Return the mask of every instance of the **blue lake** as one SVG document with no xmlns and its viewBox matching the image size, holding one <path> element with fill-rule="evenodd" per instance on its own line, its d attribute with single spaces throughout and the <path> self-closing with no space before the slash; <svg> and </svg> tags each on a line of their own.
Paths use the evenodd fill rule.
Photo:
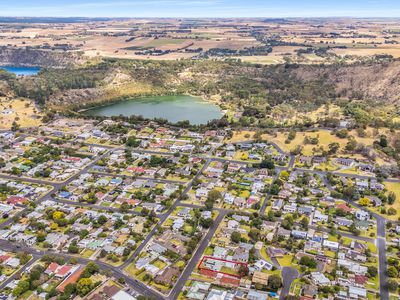
<svg viewBox="0 0 400 300">
<path fill-rule="evenodd" d="M 39 74 L 37 73 L 41 70 L 40 69 L 39 67 L 25 67 L 7 66 L 2 66 L 0 68 L 12 73 L 16 74 L 18 76 L 29 76 Z"/>
</svg>

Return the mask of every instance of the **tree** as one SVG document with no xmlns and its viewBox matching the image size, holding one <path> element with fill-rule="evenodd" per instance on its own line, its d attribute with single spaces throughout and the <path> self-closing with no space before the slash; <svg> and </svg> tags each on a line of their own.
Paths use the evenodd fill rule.
<svg viewBox="0 0 400 300">
<path fill-rule="evenodd" d="M 136 139 L 136 138 L 132 136 L 128 138 L 126 142 L 126 146 L 128 147 L 132 147 L 136 148 L 140 145 L 141 141 Z"/>
<path fill-rule="evenodd" d="M 384 148 L 388 147 L 388 141 L 386 136 L 385 135 L 381 135 L 380 137 L 379 144 L 382 148 Z"/>
<path fill-rule="evenodd" d="M 343 194 L 345 197 L 345 198 L 350 200 L 354 200 L 358 199 L 359 195 L 359 194 L 357 190 L 354 186 L 350 186 L 343 189 Z"/>
<path fill-rule="evenodd" d="M 345 148 L 345 150 L 350 151 L 354 151 L 356 149 L 357 145 L 357 143 L 355 139 L 350 139 L 346 145 Z"/>
<path fill-rule="evenodd" d="M 41 242 L 45 241 L 47 234 L 44 232 L 39 232 L 37 235 L 37 242 Z"/>
<path fill-rule="evenodd" d="M 118 277 L 118 282 L 121 284 L 125 284 L 125 282 L 126 282 L 124 277 L 120 277 L 119 279 Z"/>
<path fill-rule="evenodd" d="M 287 295 L 285 298 L 285 300 L 299 300 L 300 299 L 299 296 L 291 295 Z"/>
<path fill-rule="evenodd" d="M 44 268 L 42 266 L 38 265 L 36 265 L 36 266 L 32 268 L 29 274 L 29 281 L 32 282 L 36 280 L 39 280 L 41 275 L 44 271 Z"/>
<path fill-rule="evenodd" d="M 248 267 L 245 265 L 240 265 L 239 270 L 239 275 L 240 277 L 244 277 L 248 275 L 249 271 Z"/>
<path fill-rule="evenodd" d="M 290 215 L 286 215 L 284 219 L 281 224 L 281 226 L 285 229 L 289 230 L 293 227 L 294 223 L 293 217 Z"/>
<path fill-rule="evenodd" d="M 232 232 L 230 237 L 232 242 L 237 243 L 239 243 L 241 239 L 241 234 L 239 232 L 235 231 L 233 232 Z"/>
<path fill-rule="evenodd" d="M 368 266 L 367 272 L 368 276 L 372 278 L 377 276 L 378 272 L 377 268 L 374 266 Z"/>
<path fill-rule="evenodd" d="M 260 168 L 266 168 L 270 170 L 271 170 L 275 169 L 275 165 L 273 161 L 270 159 L 266 159 L 268 160 L 264 160 L 259 164 Z"/>
<path fill-rule="evenodd" d="M 395 280 L 391 279 L 392 280 L 388 280 L 387 284 L 387 288 L 388 288 L 390 292 L 396 292 L 398 288 L 398 284 Z"/>
<path fill-rule="evenodd" d="M 71 253 L 75 254 L 80 252 L 78 251 L 80 250 L 78 246 L 77 247 L 76 243 L 71 243 L 68 248 L 68 252 Z"/>
<path fill-rule="evenodd" d="M 288 179 L 290 175 L 288 171 L 284 170 L 280 173 L 280 178 L 285 181 L 287 181 L 287 179 Z"/>
<path fill-rule="evenodd" d="M 394 278 L 398 276 L 398 272 L 396 268 L 394 266 L 390 266 L 387 270 L 387 272 L 388 276 Z"/>
<path fill-rule="evenodd" d="M 363 206 L 368 206 L 370 203 L 370 199 L 365 197 L 363 199 L 362 197 L 359 201 L 359 204 Z"/>
<path fill-rule="evenodd" d="M 353 233 L 354 235 L 359 236 L 361 232 L 359 231 L 361 230 L 357 229 L 354 223 L 352 223 L 349 228 L 349 231 Z"/>
<path fill-rule="evenodd" d="M 11 131 L 12 131 L 14 132 L 19 130 L 20 126 L 15 120 L 14 120 L 11 127 Z"/>
<path fill-rule="evenodd" d="M 23 265 L 27 263 L 31 259 L 31 255 L 29 253 L 25 252 L 21 252 L 17 254 L 17 258 L 20 260 L 20 264 Z"/>
<path fill-rule="evenodd" d="M 108 218 L 104 215 L 100 215 L 97 220 L 97 223 L 101 225 L 104 225 L 106 222 L 107 224 Z"/>
<path fill-rule="evenodd" d="M 13 291 L 12 294 L 14 297 L 17 297 L 21 295 L 27 291 L 28 291 L 30 287 L 30 283 L 26 280 L 20 280 L 17 285 Z"/>
<path fill-rule="evenodd" d="M 312 258 L 308 256 L 302 256 L 299 263 L 300 263 L 300 265 L 306 266 L 310 268 L 316 268 L 317 266 L 317 262 Z"/>
<path fill-rule="evenodd" d="M 65 215 L 63 212 L 59 211 L 55 211 L 52 216 L 53 220 L 56 220 L 54 221 L 62 219 L 66 216 Z"/>
<path fill-rule="evenodd" d="M 301 220 L 300 223 L 302 228 L 306 229 L 308 228 L 309 220 L 305 215 Z"/>
<path fill-rule="evenodd" d="M 209 228 L 211 227 L 213 223 L 213 219 L 211 218 L 200 218 L 200 225 L 204 228 Z"/>
<path fill-rule="evenodd" d="M 280 276 L 276 274 L 269 276 L 268 279 L 267 283 L 267 287 L 272 290 L 278 290 L 282 285 L 282 280 Z"/>
<path fill-rule="evenodd" d="M 123 202 L 120 207 L 120 209 L 119 209 L 121 213 L 127 213 L 129 211 L 130 207 L 129 203 L 125 202 Z"/>
<path fill-rule="evenodd" d="M 82 239 L 86 237 L 89 233 L 90 232 L 86 229 L 84 229 L 79 232 L 79 237 Z"/>
<path fill-rule="evenodd" d="M 396 200 L 396 195 L 395 193 L 391 191 L 392 192 L 389 192 L 388 198 L 388 202 L 391 206 Z"/>
<path fill-rule="evenodd" d="M 346 129 L 341 129 L 336 132 L 336 136 L 340 138 L 346 138 L 348 135 L 348 130 Z"/>
<path fill-rule="evenodd" d="M 115 220 L 113 225 L 114 229 L 118 229 L 124 225 L 124 221 L 123 223 L 122 219 L 119 218 Z"/>
<path fill-rule="evenodd" d="M 89 278 L 82 278 L 78 281 L 77 286 L 77 293 L 82 297 L 86 295 L 91 291 L 93 287 L 93 283 L 91 279 Z"/>
<path fill-rule="evenodd" d="M 257 228 L 252 228 L 251 230 L 250 228 L 249 234 L 248 234 L 250 238 L 254 241 L 258 241 L 260 238 L 260 230 L 256 229 Z"/>
<path fill-rule="evenodd" d="M 340 148 L 340 144 L 336 142 L 332 143 L 331 142 L 328 146 L 329 150 L 329 154 L 333 154 L 337 153 L 337 152 Z"/>
<path fill-rule="evenodd" d="M 66 285 L 64 290 L 64 294 L 69 295 L 69 296 L 75 293 L 76 291 L 77 285 L 74 283 L 70 283 Z"/>
<path fill-rule="evenodd" d="M 88 278 L 92 275 L 98 272 L 99 272 L 100 268 L 99 267 L 96 263 L 92 262 L 89 262 L 86 266 L 84 270 L 81 275 L 81 278 Z"/>
<path fill-rule="evenodd" d="M 270 193 L 273 195 L 278 195 L 278 194 L 280 190 L 280 189 L 279 185 L 275 184 L 273 184 L 270 189 Z"/>
<path fill-rule="evenodd" d="M 214 189 L 208 192 L 208 194 L 207 199 L 205 203 L 205 205 L 206 209 L 210 210 L 213 208 L 214 204 L 217 200 L 222 198 L 222 195 L 220 191 Z"/>
<path fill-rule="evenodd" d="M 222 196 L 221 192 L 215 189 L 214 189 L 210 191 L 209 190 L 207 198 L 209 201 L 216 202 L 217 200 L 222 198 Z"/>
</svg>

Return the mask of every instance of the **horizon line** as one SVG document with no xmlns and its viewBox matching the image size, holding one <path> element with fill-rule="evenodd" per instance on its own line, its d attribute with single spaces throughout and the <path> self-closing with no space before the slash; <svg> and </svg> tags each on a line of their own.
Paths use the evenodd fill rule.
<svg viewBox="0 0 400 300">
<path fill-rule="evenodd" d="M 400 19 L 400 16 L 393 17 L 381 16 L 353 16 L 349 15 L 337 16 L 285 16 L 226 16 L 222 17 L 210 16 L 200 16 L 196 17 L 192 16 L 187 16 L 183 17 L 177 16 L 152 17 L 148 16 L 138 16 L 132 17 L 124 16 L 126 17 L 118 16 L 72 16 L 74 15 L 66 16 L 51 16 L 47 15 L 39 16 L 28 16 L 30 15 L 20 16 L 16 15 L 14 16 L 0 15 L 0 18 L 31 18 L 38 19 L 42 18 L 63 19 L 81 18 L 88 19 L 139 19 L 137 18 L 146 19 L 335 19 L 339 18 L 362 19 Z"/>
</svg>

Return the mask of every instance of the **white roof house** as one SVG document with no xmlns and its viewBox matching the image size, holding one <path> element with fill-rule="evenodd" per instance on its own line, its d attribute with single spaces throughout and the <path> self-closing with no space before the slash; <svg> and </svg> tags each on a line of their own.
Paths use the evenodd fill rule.
<svg viewBox="0 0 400 300">
<path fill-rule="evenodd" d="M 115 294 L 115 295 L 110 298 L 113 300 L 135 300 L 136 298 L 130 295 L 124 291 L 120 290 L 120 291 Z"/>
</svg>

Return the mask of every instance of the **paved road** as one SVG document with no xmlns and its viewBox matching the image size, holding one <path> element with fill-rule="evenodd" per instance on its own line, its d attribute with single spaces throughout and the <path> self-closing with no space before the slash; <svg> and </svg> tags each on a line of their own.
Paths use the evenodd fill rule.
<svg viewBox="0 0 400 300">
<path fill-rule="evenodd" d="M 3 282 L 0 285 L 0 291 L 4 289 L 7 285 L 15 279 L 36 262 L 36 261 L 41 257 L 35 254 L 36 255 L 32 255 L 32 259 L 19 270 L 13 274 Z"/>
<path fill-rule="evenodd" d="M 297 270 L 297 269 L 290 267 L 283 267 L 282 270 L 283 285 L 279 298 L 280 300 L 284 300 L 287 295 L 289 295 L 291 285 L 293 281 L 297 278 L 299 274 Z"/>
<path fill-rule="evenodd" d="M 167 212 L 160 216 L 159 217 L 159 221 L 157 224 L 151 231 L 134 252 L 124 263 L 124 264 L 119 267 L 120 270 L 124 269 L 127 266 L 136 258 L 153 236 L 158 230 L 158 226 L 159 226 L 164 223 L 170 214 L 174 211 L 176 207 L 180 205 L 180 200 L 178 199 L 169 209 Z M 207 160 L 205 164 L 203 166 L 198 172 L 195 176 L 192 181 L 190 181 L 182 193 L 182 197 L 184 197 L 190 190 L 193 184 L 193 181 L 197 179 L 204 171 L 209 165 L 211 161 L 212 160 Z"/>
<path fill-rule="evenodd" d="M 315 170 L 311 170 L 303 168 L 294 168 L 294 170 L 295 170 L 312 174 L 316 174 L 322 176 L 326 176 L 327 173 L 332 173 L 332 174 L 337 176 L 349 178 L 366 179 L 376 179 L 376 177 L 375 176 L 371 176 L 355 174 L 344 173 L 336 172 L 330 172 Z M 390 182 L 396 182 L 400 183 L 400 179 L 396 178 L 386 178 L 385 181 Z"/>
<path fill-rule="evenodd" d="M 73 206 L 90 208 L 101 211 L 115 212 L 119 212 L 121 211 L 120 209 L 115 207 L 111 207 L 93 204 L 88 203 L 84 202 L 79 202 L 68 200 L 56 198 L 52 198 L 52 201 L 54 201 L 57 203 L 69 205 Z M 127 213 L 135 215 L 141 215 L 141 213 L 131 209 L 127 211 Z"/>
<path fill-rule="evenodd" d="M 280 270 L 281 268 L 281 267 L 278 261 L 275 257 L 271 257 L 270 260 L 270 261 L 275 268 Z M 255 252 L 256 256 L 260 259 L 263 260 L 265 260 L 265 259 L 261 254 L 260 250 L 256 249 Z"/>
<path fill-rule="evenodd" d="M 268 193 L 264 200 L 264 202 L 260 210 L 260 214 L 263 215 L 265 214 L 266 209 L 269 199 L 273 196 L 269 193 Z M 277 171 L 275 176 L 274 177 L 272 182 L 274 182 L 279 176 L 280 172 L 278 171 Z"/>
<path fill-rule="evenodd" d="M 139 176 L 131 175 L 125 175 L 127 174 L 121 175 L 117 173 L 108 172 L 98 171 L 93 171 L 92 174 L 107 176 L 113 176 L 120 177 L 133 178 L 141 180 L 146 180 L 151 181 L 156 183 L 171 184 L 177 184 L 184 185 L 188 183 L 187 181 L 170 180 L 166 179 L 160 179 L 148 177 Z"/>
<path fill-rule="evenodd" d="M 183 272 L 168 296 L 163 295 L 124 273 L 123 269 L 133 261 L 158 231 L 158 226 L 164 222 L 178 205 L 197 208 L 203 206 L 182 203 L 179 198 L 170 208 L 166 213 L 159 215 L 159 221 L 130 257 L 119 267 L 113 267 L 106 263 L 99 261 L 95 261 L 103 270 L 108 271 L 116 278 L 123 277 L 128 285 L 141 294 L 158 299 L 168 299 L 172 300 L 176 299 L 196 266 L 208 244 L 226 214 L 235 210 L 215 208 L 219 214 L 213 225 L 202 240 L 199 246 Z M 63 187 L 77 178 L 82 174 L 90 171 L 93 166 L 100 160 L 106 157 L 112 152 L 123 148 L 123 146 L 118 147 L 105 147 L 107 151 L 93 159 L 94 160 L 77 173 L 64 182 L 59 183 L 38 179 L 26 178 L 4 174 L 0 174 L 0 178 L 18 180 L 52 186 L 53 190 L 44 195 L 34 202 L 39 203 L 48 199 L 52 199 L 51 194 L 56 193 Z M 370 212 L 373 217 L 377 220 L 377 229 L 378 235 L 377 244 L 379 252 L 380 296 L 381 300 L 389 300 L 389 294 L 386 285 L 388 279 L 387 274 L 386 247 L 385 231 L 386 219 L 380 215 Z M 19 251 L 26 251 L 37 257 L 46 254 L 51 254 L 69 258 L 73 257 L 77 258 L 79 263 L 85 264 L 91 260 L 78 257 L 63 253 L 58 253 L 51 251 L 39 251 L 25 246 L 21 246 L 17 249 L 15 244 L 8 241 L 0 240 L 0 248 L 14 252 Z M 294 279 L 298 277 L 298 273 L 296 269 L 289 267 L 282 268 L 283 285 L 284 284 L 280 297 L 281 300 L 290 292 L 290 286 Z M 197 156 L 206 159 L 206 162 L 196 175 L 192 181 L 188 182 L 182 194 L 184 197 L 190 190 L 194 180 L 200 176 L 212 161 L 229 162 L 233 162 L 244 165 L 250 164 L 248 162 L 218 158 L 212 158 L 202 155 Z M 281 167 L 277 166 L 278 173 L 275 177 L 279 176 L 279 171 L 293 169 L 295 158 L 293 155 L 289 155 L 290 159 L 288 167 Z M 174 153 L 145 150 L 131 149 L 136 152 L 163 155 L 174 155 Z M 339 176 L 366 179 L 374 178 L 371 176 L 367 176 L 350 174 L 334 173 Z M 15 219 L 19 217 L 27 210 L 24 210 L 0 225 L 0 228 L 10 225 Z M 301 171 L 320 175 L 326 181 L 326 172 L 304 169 L 295 169 Z M 82 203 L 75 203 L 79 206 L 91 207 L 95 209 L 99 209 L 106 210 L 107 208 L 95 205 Z M 355 237 L 351 234 L 341 233 L 344 236 L 371 241 L 374 239 L 359 237 Z M 265 213 L 266 205 L 269 196 L 268 194 L 260 211 L 262 215 Z M 167 183 L 182 183 L 168 180 L 158 179 L 153 181 Z M 57 202 L 72 205 L 76 204 L 66 200 L 56 199 Z M 287 154 L 275 144 L 271 143 L 281 154 Z M 395 182 L 400 182 L 400 179 L 391 178 L 386 181 Z M 351 201 L 347 201 L 361 209 L 366 209 Z M 114 211 L 114 208 L 109 208 L 110 211 Z M 328 183 L 327 187 L 332 189 Z"/>
<path fill-rule="evenodd" d="M 290 157 L 288 167 L 289 169 L 293 169 L 293 167 L 295 163 L 296 157 L 294 155 L 290 155 Z"/>
<path fill-rule="evenodd" d="M 386 239 L 383 237 L 379 236 L 377 240 L 378 254 L 379 252 L 378 258 L 379 268 L 379 272 L 380 294 L 380 299 L 385 300 L 389 300 L 389 292 L 387 287 L 387 283 L 389 279 L 387 273 L 387 267 L 386 246 Z"/>
<path fill-rule="evenodd" d="M 385 300 L 389 300 L 389 293 L 386 282 L 387 283 L 389 279 L 387 272 L 387 260 L 386 237 L 386 219 L 382 216 L 353 201 L 345 199 L 340 199 L 360 209 L 368 212 L 371 216 L 375 218 L 376 222 L 377 233 L 378 263 L 379 272 L 380 290 L 380 299 Z M 334 190 L 327 180 L 325 175 L 322 175 L 321 177 L 327 187 L 330 191 Z"/>
<path fill-rule="evenodd" d="M 0 178 L 2 179 L 19 181 L 36 184 L 53 186 L 57 186 L 58 184 L 55 182 L 43 179 L 36 179 L 22 176 L 18 176 L 2 173 L 0 173 Z"/>
<path fill-rule="evenodd" d="M 101 261 L 87 259 L 80 257 L 60 252 L 57 252 L 49 250 L 38 250 L 27 246 L 20 243 L 11 242 L 6 240 L 0 240 L 0 249 L 7 251 L 15 252 L 26 252 L 31 254 L 37 257 L 41 257 L 44 255 L 51 255 L 55 256 L 62 257 L 68 260 L 72 258 L 76 259 L 78 263 L 84 265 L 90 262 L 95 262 L 102 270 L 110 272 L 117 279 L 123 277 L 128 285 L 135 290 L 140 293 L 146 296 L 152 297 L 156 299 L 163 299 L 164 297 L 150 289 L 144 284 L 128 276 L 118 269 L 108 264 Z"/>
<path fill-rule="evenodd" d="M 173 288 L 167 298 L 172 300 L 176 299 L 193 271 L 197 267 L 198 261 L 199 263 L 201 257 L 221 222 L 226 215 L 226 212 L 220 212 L 213 224 L 201 242 L 199 247 L 198 247 L 190 261 L 188 263 L 185 269 L 175 284 Z"/>
</svg>

